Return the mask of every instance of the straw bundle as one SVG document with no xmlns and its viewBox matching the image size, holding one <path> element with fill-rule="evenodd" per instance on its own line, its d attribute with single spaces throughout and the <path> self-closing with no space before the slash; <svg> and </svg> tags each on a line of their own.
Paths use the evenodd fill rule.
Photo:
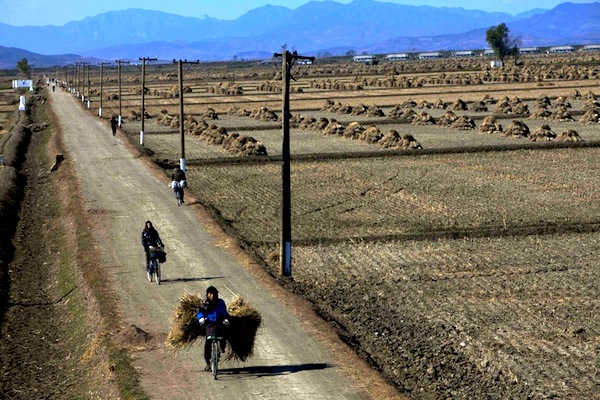
<svg viewBox="0 0 600 400">
<path fill-rule="evenodd" d="M 227 338 L 231 351 L 227 358 L 244 361 L 253 355 L 254 344 L 256 335 L 262 321 L 261 317 L 257 310 L 238 296 L 226 306 L 230 317 L 231 324 L 227 332 Z"/>
<path fill-rule="evenodd" d="M 198 337 L 205 335 L 202 328 L 198 322 L 196 315 L 203 301 L 201 297 L 186 292 L 180 299 L 178 304 L 171 318 L 171 329 L 166 341 L 166 345 L 171 348 L 178 350 L 192 345 Z"/>
<path fill-rule="evenodd" d="M 244 361 L 253 355 L 255 338 L 262 319 L 258 311 L 238 296 L 226 306 L 229 314 L 230 325 L 227 329 L 226 337 L 229 345 L 229 352 L 226 356 L 227 359 L 233 359 Z M 196 315 L 202 304 L 203 298 L 186 292 L 179 302 L 171 318 L 171 330 L 165 343 L 170 349 L 179 350 L 194 344 L 197 338 L 206 336 L 205 329 L 198 323 Z"/>
</svg>

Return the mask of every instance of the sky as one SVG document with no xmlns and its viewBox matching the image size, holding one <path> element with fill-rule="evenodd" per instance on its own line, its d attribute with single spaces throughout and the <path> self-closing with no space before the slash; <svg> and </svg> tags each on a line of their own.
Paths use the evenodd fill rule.
<svg viewBox="0 0 600 400">
<path fill-rule="evenodd" d="M 72 21 L 78 21 L 88 17 L 114 10 L 122 10 L 130 8 L 140 8 L 199 18 L 206 16 L 223 20 L 231 20 L 236 19 L 250 10 L 264 6 L 268 4 L 282 6 L 293 9 L 309 2 L 308 0 L 166 0 L 0 0 L 0 23 L 16 26 L 40 26 L 51 25 L 60 26 Z M 460 7 L 471 10 L 475 9 L 491 12 L 505 12 L 513 15 L 536 8 L 550 9 L 563 2 L 580 3 L 593 3 L 595 0 L 378 0 L 376 1 L 409 5 L 426 5 L 436 7 Z M 338 3 L 348 4 L 353 0 L 312 0 L 316 1 L 334 1 Z"/>
</svg>

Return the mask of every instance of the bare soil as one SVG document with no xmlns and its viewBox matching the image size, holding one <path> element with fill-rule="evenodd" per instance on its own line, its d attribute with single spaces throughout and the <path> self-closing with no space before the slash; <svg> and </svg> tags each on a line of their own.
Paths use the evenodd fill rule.
<svg viewBox="0 0 600 400">
<path fill-rule="evenodd" d="M 56 189 L 50 178 L 50 172 L 41 155 L 45 147 L 44 132 L 32 134 L 25 162 L 20 172 L 23 176 L 24 188 L 23 200 L 18 213 L 18 223 L 13 240 L 15 251 L 12 261 L 5 267 L 8 273 L 8 301 L 3 310 L 0 334 L 0 397 L 4 399 L 71 399 L 88 397 L 84 378 L 85 372 L 80 360 L 82 350 L 81 345 L 74 342 L 72 321 L 68 319 L 66 309 L 70 292 L 57 285 L 61 254 L 60 241 L 54 240 L 63 228 L 56 222 L 59 218 Z"/>
</svg>

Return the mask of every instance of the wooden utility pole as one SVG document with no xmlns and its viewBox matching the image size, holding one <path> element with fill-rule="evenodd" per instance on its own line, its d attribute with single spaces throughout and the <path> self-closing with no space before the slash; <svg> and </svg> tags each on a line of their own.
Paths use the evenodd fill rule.
<svg viewBox="0 0 600 400">
<path fill-rule="evenodd" d="M 122 104 L 121 95 L 122 97 L 121 90 L 121 65 L 123 64 L 127 64 L 131 63 L 129 61 L 121 60 L 115 60 L 118 64 L 118 99 L 119 103 L 118 120 L 118 127 L 121 127 L 122 123 Z"/>
<path fill-rule="evenodd" d="M 144 131 L 145 103 L 144 105 L 145 99 L 145 66 L 147 61 L 157 60 L 157 58 L 141 57 L 139 59 L 142 63 L 142 72 L 141 105 L 141 122 L 140 141 L 140 145 L 144 146 Z"/>
<path fill-rule="evenodd" d="M 182 64 L 199 64 L 199 60 L 191 62 L 186 60 L 173 60 L 173 63 L 178 63 L 178 69 L 179 91 L 179 122 L 181 142 L 181 150 L 180 165 L 180 169 L 185 172 L 186 171 L 185 156 L 185 143 L 184 120 L 184 111 L 183 88 L 183 71 Z"/>
<path fill-rule="evenodd" d="M 285 49 L 281 54 L 274 54 L 275 57 L 282 57 L 282 91 L 283 95 L 282 124 L 283 137 L 282 142 L 282 212 L 281 230 L 280 251 L 280 274 L 283 276 L 291 276 L 292 249 L 291 238 L 291 176 L 290 153 L 290 140 L 289 135 L 290 123 L 289 90 L 291 74 L 291 68 L 297 59 L 304 59 L 313 61 L 314 57 L 299 56 L 296 52 L 291 53 Z"/>
<path fill-rule="evenodd" d="M 101 62 L 97 64 L 100 65 L 100 98 L 99 113 L 99 117 L 102 117 L 102 113 L 103 95 L 103 66 L 106 65 L 111 64 L 108 62 Z"/>
</svg>

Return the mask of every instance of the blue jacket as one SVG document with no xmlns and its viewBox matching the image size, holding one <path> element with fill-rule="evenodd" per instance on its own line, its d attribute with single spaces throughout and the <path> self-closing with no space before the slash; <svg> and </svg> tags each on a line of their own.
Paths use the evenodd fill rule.
<svg viewBox="0 0 600 400">
<path fill-rule="evenodd" d="M 222 322 L 228 315 L 225 302 L 219 298 L 213 304 L 207 303 L 203 304 L 197 314 L 197 319 L 204 318 L 213 323 Z"/>
</svg>

